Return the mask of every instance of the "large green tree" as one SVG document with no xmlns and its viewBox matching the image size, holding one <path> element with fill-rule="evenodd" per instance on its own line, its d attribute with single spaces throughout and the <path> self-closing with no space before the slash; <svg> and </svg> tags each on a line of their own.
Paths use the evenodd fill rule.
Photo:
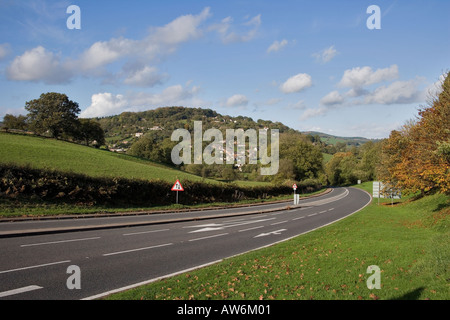
<svg viewBox="0 0 450 320">
<path fill-rule="evenodd" d="M 298 135 L 290 134 L 280 135 L 280 159 L 289 159 L 293 166 L 293 172 L 296 180 L 300 180 L 318 178 L 323 171 L 323 156 L 318 146 L 314 146 L 306 137 L 299 137 Z"/>
<path fill-rule="evenodd" d="M 64 133 L 73 132 L 73 128 L 77 125 L 77 115 L 80 111 L 79 104 L 71 100 L 64 94 L 51 92 L 41 94 L 40 98 L 26 102 L 25 109 L 29 112 L 28 117 L 29 123 L 32 130 L 39 134 L 42 134 L 48 131 L 52 137 L 57 138 L 61 137 Z"/>
<path fill-rule="evenodd" d="M 95 141 L 95 146 L 99 147 L 100 146 L 105 144 L 105 135 L 103 130 L 99 123 L 94 120 L 88 119 L 79 119 L 77 125 L 74 135 L 75 138 L 84 142 L 87 146 Z"/>
</svg>

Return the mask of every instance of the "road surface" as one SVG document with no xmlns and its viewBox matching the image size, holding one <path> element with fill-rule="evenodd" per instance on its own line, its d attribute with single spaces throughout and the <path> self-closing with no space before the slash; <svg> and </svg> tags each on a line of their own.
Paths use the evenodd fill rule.
<svg viewBox="0 0 450 320">
<path fill-rule="evenodd" d="M 180 213 L 84 219 L 67 219 L 0 223 L 0 299 L 91 299 L 100 297 L 104 294 L 218 261 L 222 259 L 273 244 L 332 223 L 360 210 L 372 200 L 369 194 L 356 188 L 337 188 L 325 195 L 301 201 L 299 206 L 283 203 L 251 207 Z"/>
</svg>

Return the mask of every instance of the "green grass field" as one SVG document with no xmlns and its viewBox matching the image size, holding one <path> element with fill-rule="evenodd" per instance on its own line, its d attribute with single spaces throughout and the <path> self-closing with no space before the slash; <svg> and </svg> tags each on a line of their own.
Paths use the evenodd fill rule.
<svg viewBox="0 0 450 320">
<path fill-rule="evenodd" d="M 341 221 L 276 245 L 228 259 L 220 263 L 107 297 L 109 299 L 184 299 L 211 299 L 228 300 L 237 299 L 252 300 L 291 299 L 338 300 L 417 299 L 450 299 L 450 264 L 449 197 L 441 194 L 437 194 L 414 201 L 403 199 L 404 204 L 388 205 L 389 201 L 382 201 L 380 205 L 375 201 L 364 209 Z M 380 278 L 381 289 L 368 289 L 367 282 L 372 274 L 367 272 L 369 265 L 376 265 L 381 269 Z M 371 192 L 371 182 L 360 186 Z"/>
<path fill-rule="evenodd" d="M 153 180 L 158 179 L 175 183 L 176 179 L 195 181 L 200 181 L 217 184 L 223 182 L 212 179 L 205 179 L 199 176 L 158 163 L 124 154 L 107 151 L 59 140 L 41 137 L 16 134 L 0 133 L 0 163 L 20 165 L 27 165 L 33 168 L 57 170 L 57 171 L 79 173 L 94 177 L 116 177 L 144 179 Z M 269 184 L 268 182 L 250 181 L 233 181 L 239 186 L 261 186 Z"/>
<path fill-rule="evenodd" d="M 18 165 L 27 165 L 33 168 L 59 170 L 57 171 L 80 173 L 90 176 L 97 177 L 117 177 L 146 179 L 150 180 L 155 179 L 159 179 L 171 182 L 177 179 L 184 180 L 199 181 L 203 178 L 192 174 L 149 161 L 123 154 L 114 153 L 109 151 L 92 148 L 81 145 L 58 140 L 33 136 L 20 135 L 14 134 L 0 133 L 0 163 L 12 163 Z M 215 183 L 219 182 L 205 178 L 205 182 Z"/>
</svg>

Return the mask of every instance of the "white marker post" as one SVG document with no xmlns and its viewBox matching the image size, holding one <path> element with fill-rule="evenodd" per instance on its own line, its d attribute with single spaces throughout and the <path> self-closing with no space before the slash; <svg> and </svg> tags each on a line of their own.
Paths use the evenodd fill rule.
<svg viewBox="0 0 450 320">
<path fill-rule="evenodd" d="M 294 205 L 298 204 L 298 202 L 296 196 L 296 192 L 297 186 L 295 183 L 292 188 L 293 188 L 294 192 Z"/>
<path fill-rule="evenodd" d="M 171 190 L 172 191 L 176 191 L 176 204 L 178 204 L 178 191 L 184 191 L 184 189 L 181 184 L 179 180 L 177 179 Z"/>
</svg>

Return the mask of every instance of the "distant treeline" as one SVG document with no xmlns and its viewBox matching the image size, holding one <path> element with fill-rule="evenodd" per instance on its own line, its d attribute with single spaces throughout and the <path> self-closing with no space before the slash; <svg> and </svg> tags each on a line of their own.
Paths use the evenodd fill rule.
<svg viewBox="0 0 450 320">
<path fill-rule="evenodd" d="M 119 178 L 96 178 L 74 173 L 66 173 L 50 170 L 44 170 L 12 165 L 0 164 L 0 197 L 7 199 L 27 200 L 39 202 L 68 203 L 91 206 L 95 205 L 118 206 L 143 206 L 147 207 L 174 204 L 175 193 L 171 191 L 172 184 L 164 181 L 157 180 L 153 181 Z M 266 199 L 269 195 L 273 197 L 291 194 L 293 189 L 286 185 L 276 185 L 244 187 L 231 184 L 210 184 L 201 182 L 183 181 L 184 192 L 179 192 L 180 203 L 187 205 L 217 202 L 226 202 L 230 203 L 247 199 Z M 298 193 L 318 191 L 323 186 L 315 184 L 308 185 L 304 183 L 299 185 Z"/>
</svg>

